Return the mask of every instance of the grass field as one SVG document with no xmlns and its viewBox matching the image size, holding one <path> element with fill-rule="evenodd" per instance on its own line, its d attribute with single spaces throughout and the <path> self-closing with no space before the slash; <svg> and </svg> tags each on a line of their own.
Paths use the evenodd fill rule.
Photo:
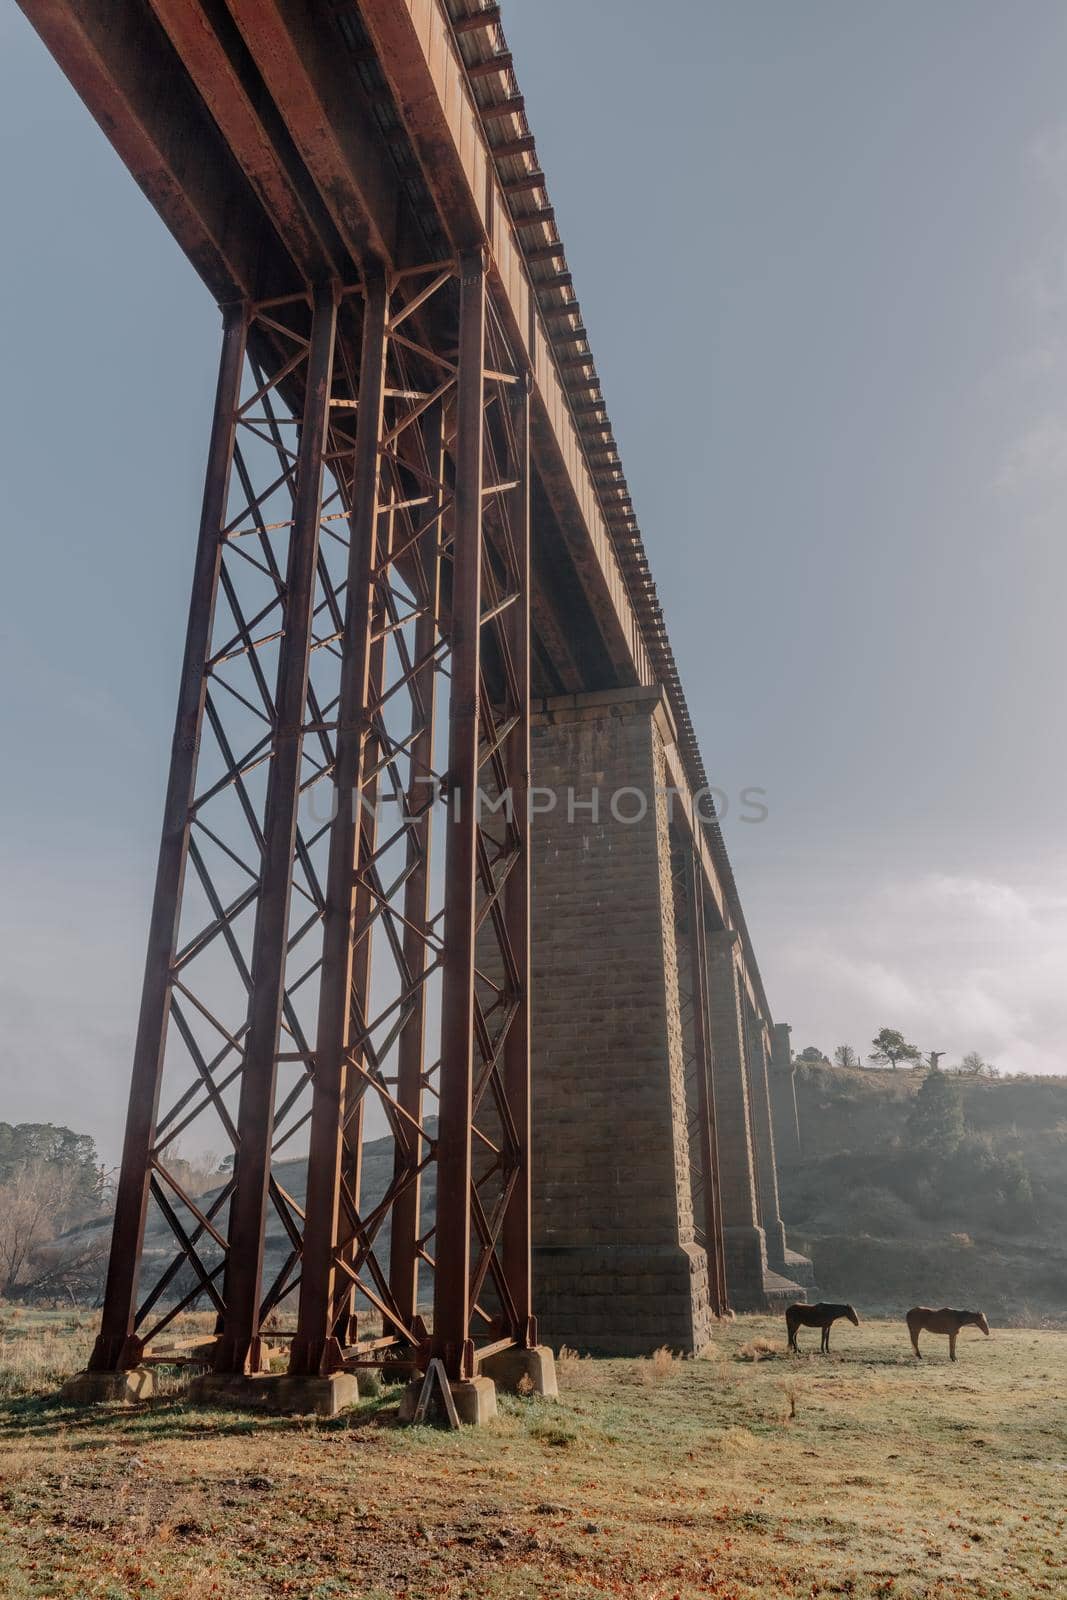
<svg viewBox="0 0 1067 1600">
<path fill-rule="evenodd" d="M 144 1409 L 76 1412 L 50 1398 L 57 1378 L 84 1360 L 89 1328 L 74 1321 L 9 1312 L 0 1317 L 0 1595 L 6 1600 L 33 1596 L 229 1600 L 296 1595 L 311 1600 L 440 1600 L 590 1600 L 606 1594 L 645 1600 L 688 1600 L 694 1596 L 1012 1597 L 1067 1594 L 1067 1333 L 1019 1330 L 963 1334 L 958 1365 L 948 1364 L 946 1341 L 929 1340 L 929 1360 L 914 1362 L 901 1324 L 838 1325 L 833 1356 L 784 1356 L 779 1325 L 749 1317 L 722 1327 L 705 1356 L 695 1361 L 561 1361 L 561 1401 L 505 1400 L 497 1423 L 457 1435 L 395 1426 L 396 1392 L 388 1390 L 332 1423 L 258 1418 L 190 1409 L 180 1388 Z M 762 1340 L 780 1347 L 759 1362 L 748 1359 Z"/>
</svg>

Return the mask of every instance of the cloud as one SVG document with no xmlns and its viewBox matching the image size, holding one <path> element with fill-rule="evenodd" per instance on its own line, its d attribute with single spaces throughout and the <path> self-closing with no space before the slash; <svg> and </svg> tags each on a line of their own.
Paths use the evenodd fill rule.
<svg viewBox="0 0 1067 1600">
<path fill-rule="evenodd" d="M 1014 281 L 1014 291 L 1023 307 L 1042 320 L 1060 312 L 1067 301 L 1067 252 L 1056 242 L 1050 242 L 1018 271 Z"/>
<path fill-rule="evenodd" d="M 112 996 L 99 997 L 71 985 L 72 992 L 47 994 L 29 983 L 0 983 L 0 1015 L 3 1025 L 0 1046 L 0 1076 L 6 1088 L 0 1113 L 6 1121 L 50 1121 L 93 1134 L 104 1162 L 112 1165 L 118 1158 L 133 1042 L 130 1011 Z"/>
<path fill-rule="evenodd" d="M 1060 123 L 1042 130 L 1031 142 L 1026 153 L 1026 164 L 1031 176 L 1040 183 L 1057 191 L 1067 201 L 1067 123 Z"/>
<path fill-rule="evenodd" d="M 19 860 L 10 845 L 0 853 L 0 874 L 6 887 L 0 906 L 0 1120 L 55 1121 L 92 1133 L 107 1164 L 117 1161 L 121 1141 L 143 960 L 146 911 L 143 885 L 132 880 L 124 863 L 112 859 L 90 862 L 57 852 L 51 861 Z"/>
<path fill-rule="evenodd" d="M 954 1060 L 976 1048 L 1007 1071 L 1067 1072 L 1067 871 L 1054 880 L 1033 885 L 941 873 L 882 882 L 851 903 L 846 914 L 817 913 L 804 929 L 779 939 L 777 951 L 767 953 L 783 1015 L 793 1021 L 797 1048 L 813 1042 L 828 1051 L 843 1041 L 863 1051 L 880 1026 L 898 1027 L 924 1051 L 945 1049 Z"/>
<path fill-rule="evenodd" d="M 934 873 L 901 885 L 892 882 L 881 889 L 880 898 L 884 907 L 908 914 L 935 920 L 946 917 L 953 920 L 966 913 L 974 913 L 979 921 L 991 919 L 1017 924 L 1033 922 L 1034 903 L 1016 887 L 1000 882 L 972 877 Z"/>
<path fill-rule="evenodd" d="M 996 486 L 1006 493 L 1033 489 L 1045 491 L 1062 486 L 1067 480 L 1067 417 L 1049 416 L 1038 421 L 1017 437 L 1006 452 L 996 479 Z"/>
</svg>

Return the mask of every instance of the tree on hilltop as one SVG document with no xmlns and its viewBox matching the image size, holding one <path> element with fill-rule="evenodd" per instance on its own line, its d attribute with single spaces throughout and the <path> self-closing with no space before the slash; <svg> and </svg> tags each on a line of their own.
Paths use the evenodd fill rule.
<svg viewBox="0 0 1067 1600">
<path fill-rule="evenodd" d="M 980 1052 L 976 1051 L 970 1051 L 962 1059 L 958 1071 L 961 1076 L 999 1078 L 999 1069 L 992 1064 L 985 1061 Z"/>
<path fill-rule="evenodd" d="M 921 1051 L 914 1045 L 906 1042 L 901 1032 L 883 1027 L 872 1041 L 872 1049 L 869 1054 L 869 1059 L 880 1065 L 889 1065 L 895 1070 L 900 1061 L 915 1062 L 921 1060 Z"/>
<path fill-rule="evenodd" d="M 835 1064 L 844 1068 L 855 1068 L 860 1065 L 859 1058 L 856 1052 L 850 1045 L 843 1044 L 835 1047 L 833 1058 Z"/>
</svg>

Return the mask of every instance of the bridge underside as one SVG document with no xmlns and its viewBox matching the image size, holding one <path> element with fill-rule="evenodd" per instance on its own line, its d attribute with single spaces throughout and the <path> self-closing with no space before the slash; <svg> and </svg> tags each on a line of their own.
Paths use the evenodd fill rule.
<svg viewBox="0 0 1067 1600">
<path fill-rule="evenodd" d="M 273 300 L 333 280 L 356 286 L 366 270 L 403 271 L 485 243 L 482 219 L 457 213 L 446 192 L 433 193 L 360 10 L 350 4 L 199 4 L 192 0 L 127 0 L 118 14 L 101 0 L 25 0 L 24 8 L 220 305 Z M 636 683 L 647 669 L 633 654 L 635 628 L 610 591 L 620 583 L 600 570 L 547 406 L 534 394 L 531 492 L 536 538 L 531 667 L 534 693 L 545 696 Z M 503 285 L 496 256 L 490 258 L 497 302 L 513 333 L 519 307 Z M 286 394 L 298 410 L 302 373 L 290 375 Z M 265 344 L 260 353 L 268 370 L 279 355 Z M 367 8 L 378 16 L 408 11 L 401 6 Z"/>
<path fill-rule="evenodd" d="M 222 1379 L 269 1373 L 272 1344 L 301 1384 L 377 1364 L 425 1373 L 437 1359 L 458 1393 L 494 1370 L 515 1382 L 537 1368 L 531 1244 L 552 1337 L 601 1349 L 700 1348 L 715 1314 L 796 1293 L 779 1214 L 767 1072 L 771 1019 L 717 824 L 699 806 L 704 776 L 552 216 L 491 8 L 426 0 L 128 0 L 118 13 L 102 0 L 19 0 L 224 312 L 223 345 L 103 1326 L 91 1365 L 105 1377 L 139 1365 L 187 1305 L 214 1307 L 213 1366 Z M 208 1118 L 235 1154 L 231 1178 L 208 1202 L 184 1192 L 172 1159 L 186 1130 Z M 642 818 L 574 819 L 568 794 L 643 792 Z M 375 1191 L 363 1183 L 364 1140 L 385 1130 L 393 1141 L 392 1177 Z M 167 1222 L 172 1250 L 143 1261 L 148 1208 Z M 530 820 L 531 737 L 534 784 L 552 794 L 552 815 Z M 264 1263 L 271 1216 L 286 1242 L 279 1260 Z M 433 1218 L 420 1196 L 436 1180 Z"/>
</svg>

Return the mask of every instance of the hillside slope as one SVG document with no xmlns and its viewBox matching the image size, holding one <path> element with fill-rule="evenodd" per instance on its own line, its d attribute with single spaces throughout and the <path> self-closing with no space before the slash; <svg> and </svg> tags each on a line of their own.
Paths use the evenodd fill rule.
<svg viewBox="0 0 1067 1600">
<path fill-rule="evenodd" d="M 368 1140 L 363 1149 L 362 1190 L 365 1215 L 382 1198 L 392 1176 L 394 1147 L 391 1138 Z M 145 1236 L 143 1282 L 152 1283 L 177 1254 L 174 1237 L 154 1202 L 149 1207 Z M 290 1242 L 273 1204 L 267 1214 L 264 1262 L 264 1281 L 268 1284 L 279 1273 L 290 1254 Z M 273 1177 L 300 1207 L 304 1205 L 307 1183 L 307 1163 L 305 1159 L 278 1162 L 273 1169 Z M 95 1234 L 105 1241 L 110 1236 L 111 1217 L 105 1216 L 71 1230 L 59 1242 L 82 1240 Z M 422 1178 L 422 1218 L 432 1217 L 436 1199 L 436 1166 L 430 1163 Z M 198 1258 L 209 1271 L 220 1263 L 221 1250 L 210 1238 L 201 1235 L 197 1247 Z M 380 1262 L 388 1262 L 391 1236 L 388 1218 L 375 1237 L 376 1254 Z M 175 1284 L 178 1295 L 187 1292 L 196 1282 L 188 1270 L 183 1270 Z M 208 1212 L 221 1191 L 216 1187 L 198 1195 L 198 1203 Z M 436 1118 L 429 1118 L 426 1125 L 432 1133 L 436 1126 Z"/>
<path fill-rule="evenodd" d="M 1067 1324 L 1067 1078 L 957 1080 L 962 1101 L 962 1136 L 951 1152 L 934 1153 L 917 1137 L 912 1112 L 924 1077 L 909 1071 L 863 1071 L 797 1063 L 797 1089 L 804 1159 L 781 1170 L 782 1205 L 791 1245 L 813 1258 L 820 1295 L 828 1299 L 853 1301 L 862 1312 L 897 1317 L 913 1303 L 975 1305 L 1003 1325 Z M 369 1208 L 383 1194 L 391 1174 L 392 1144 L 374 1139 L 365 1146 L 363 1194 Z M 153 1206 L 144 1243 L 148 1280 L 173 1257 L 173 1239 Z M 272 1209 L 269 1217 L 265 1268 L 268 1282 L 288 1255 L 288 1239 Z M 296 1161 L 280 1165 L 276 1177 L 299 1204 L 306 1188 L 306 1164 Z M 432 1163 L 425 1175 L 423 1216 L 433 1215 L 435 1169 Z M 200 1257 L 210 1269 L 219 1253 L 209 1241 L 201 1241 Z M 388 1224 L 376 1240 L 380 1260 L 388 1259 Z M 75 1232 L 110 1231 L 108 1218 Z"/>
<path fill-rule="evenodd" d="M 909 1071 L 879 1072 L 797 1063 L 797 1090 L 803 1159 L 781 1171 L 783 1212 L 793 1245 L 813 1257 L 820 1292 L 827 1298 L 850 1300 L 873 1313 L 896 1316 L 913 1303 L 978 1305 L 1000 1323 L 1067 1322 L 1067 1078 L 947 1079 L 953 1099 L 958 1093 L 962 1122 L 947 1135 L 935 1138 L 916 1103 L 925 1075 Z"/>
</svg>

